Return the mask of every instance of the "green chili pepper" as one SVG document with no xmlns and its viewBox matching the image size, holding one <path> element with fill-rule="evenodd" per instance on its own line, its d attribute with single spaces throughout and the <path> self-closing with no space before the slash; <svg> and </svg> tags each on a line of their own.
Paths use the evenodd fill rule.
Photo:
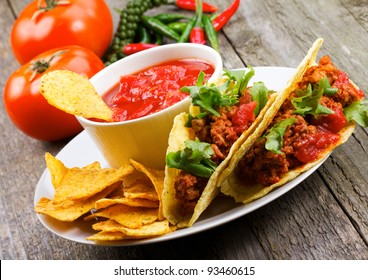
<svg viewBox="0 0 368 280">
<path fill-rule="evenodd" d="M 183 22 L 177 21 L 176 22 L 172 22 L 166 25 L 168 26 L 168 27 L 172 29 L 179 34 L 182 34 L 186 27 L 188 23 L 187 22 Z"/>
<path fill-rule="evenodd" d="M 210 44 L 216 51 L 220 53 L 218 39 L 218 35 L 213 25 L 211 20 L 208 16 L 204 15 L 203 15 L 202 19 L 202 23 L 208 40 Z"/>
<path fill-rule="evenodd" d="M 188 17 L 182 14 L 170 13 L 162 13 L 164 14 L 159 14 L 154 16 L 154 18 L 155 18 L 166 24 L 178 21 L 184 19 L 188 19 Z"/>
<path fill-rule="evenodd" d="M 187 42 L 189 41 L 189 37 L 192 29 L 193 29 L 194 25 L 195 25 L 196 17 L 193 17 L 187 24 L 186 28 L 183 31 L 178 42 L 183 43 Z"/>
<path fill-rule="evenodd" d="M 138 41 L 142 43 L 150 43 L 151 41 L 151 36 L 149 30 L 145 27 L 146 26 L 138 25 L 137 34 L 138 32 Z"/>
<path fill-rule="evenodd" d="M 180 37 L 180 35 L 173 30 L 168 27 L 163 23 L 157 19 L 153 17 L 147 16 L 142 16 L 141 18 L 144 25 L 149 28 L 153 30 L 155 32 L 169 38 L 174 40 L 179 41 Z"/>
<path fill-rule="evenodd" d="M 163 36 L 161 34 L 155 33 L 154 36 L 154 40 L 152 40 L 154 44 L 161 45 L 163 42 Z"/>
</svg>

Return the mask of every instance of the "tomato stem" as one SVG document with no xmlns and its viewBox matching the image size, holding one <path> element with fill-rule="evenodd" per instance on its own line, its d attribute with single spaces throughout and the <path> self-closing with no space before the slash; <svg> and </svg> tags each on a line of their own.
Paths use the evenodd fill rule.
<svg viewBox="0 0 368 280">
<path fill-rule="evenodd" d="M 68 0 L 45 0 L 46 6 L 41 6 L 42 0 L 38 0 L 37 5 L 37 10 L 33 15 L 31 19 L 34 20 L 36 20 L 40 14 L 44 13 L 51 10 L 55 8 L 59 5 L 68 5 L 72 3 Z"/>
<path fill-rule="evenodd" d="M 38 73 L 42 73 L 46 71 L 50 66 L 52 60 L 56 57 L 61 55 L 67 51 L 68 50 L 62 50 L 53 54 L 47 62 L 46 60 L 42 58 L 38 59 L 40 60 L 32 61 L 30 66 L 27 70 L 27 72 L 32 72 L 32 74 L 29 81 L 32 82 L 35 77 Z"/>
</svg>

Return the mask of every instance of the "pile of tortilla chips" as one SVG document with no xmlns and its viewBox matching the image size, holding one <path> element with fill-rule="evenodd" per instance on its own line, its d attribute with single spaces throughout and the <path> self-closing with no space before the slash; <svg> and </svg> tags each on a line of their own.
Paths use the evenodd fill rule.
<svg viewBox="0 0 368 280">
<path fill-rule="evenodd" d="M 42 197 L 34 208 L 37 213 L 47 215 L 61 221 L 70 222 L 80 218 L 86 221 L 96 221 L 91 227 L 98 232 L 86 239 L 96 241 L 108 241 L 130 239 L 142 239 L 162 235 L 174 231 L 176 227 L 171 227 L 168 221 L 163 217 L 162 210 L 161 196 L 164 178 L 164 171 L 147 168 L 132 160 L 130 165 L 118 169 L 108 168 L 102 168 L 98 162 L 82 167 L 69 168 L 50 154 L 46 153 L 45 158 L 48 169 L 51 175 L 51 179 L 54 190 L 54 197 L 51 199 Z"/>
</svg>

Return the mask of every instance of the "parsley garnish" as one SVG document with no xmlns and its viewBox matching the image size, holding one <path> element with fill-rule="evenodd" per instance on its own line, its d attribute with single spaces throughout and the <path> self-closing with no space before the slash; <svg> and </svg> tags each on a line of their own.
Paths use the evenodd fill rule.
<svg viewBox="0 0 368 280">
<path fill-rule="evenodd" d="M 291 101 L 295 109 L 294 113 L 304 116 L 307 114 L 311 114 L 315 117 L 320 114 L 333 114 L 334 111 L 320 104 L 319 101 L 323 94 L 328 95 L 332 95 L 337 93 L 338 89 L 331 87 L 329 82 L 327 78 L 324 78 L 319 81 L 318 85 L 313 87 L 313 90 L 311 84 L 309 84 L 306 90 L 296 90 L 296 97 L 292 98 Z"/>
<path fill-rule="evenodd" d="M 266 135 L 262 136 L 267 139 L 266 141 L 265 148 L 270 151 L 276 154 L 281 154 L 281 150 L 283 146 L 283 137 L 286 130 L 288 126 L 292 125 L 295 121 L 295 117 L 287 119 L 286 119 L 275 124 Z"/>
<path fill-rule="evenodd" d="M 171 152 L 167 154 L 166 159 L 166 164 L 168 167 L 175 168 L 182 170 L 199 177 L 209 178 L 215 170 L 217 166 L 211 159 L 212 154 L 214 153 L 212 148 L 210 144 L 204 142 L 200 142 L 198 138 L 194 140 L 189 140 L 185 141 L 185 148 L 176 152 Z"/>
<path fill-rule="evenodd" d="M 250 90 L 252 101 L 256 101 L 256 107 L 253 112 L 254 112 L 255 116 L 258 116 L 259 113 L 266 104 L 268 100 L 269 95 L 274 91 L 268 89 L 263 82 L 257 82 L 255 83 L 254 83 Z"/>
<path fill-rule="evenodd" d="M 348 121 L 355 120 L 360 126 L 364 127 L 368 127 L 368 100 L 361 100 L 356 102 L 355 102 L 344 108 L 344 114 L 346 117 Z"/>
<path fill-rule="evenodd" d="M 248 71 L 242 70 L 236 70 L 230 71 L 224 70 L 225 74 L 224 75 L 228 77 L 228 80 L 220 86 L 216 86 L 215 84 L 204 84 L 204 74 L 205 73 L 201 72 L 198 78 L 197 82 L 195 86 L 188 86 L 181 88 L 181 91 L 189 93 L 192 100 L 192 104 L 200 107 L 201 113 L 208 114 L 212 114 L 216 116 L 220 116 L 216 109 L 222 107 L 231 106 L 237 104 L 242 90 L 244 90 L 247 86 L 249 81 L 254 74 L 254 69 L 250 67 Z"/>
</svg>

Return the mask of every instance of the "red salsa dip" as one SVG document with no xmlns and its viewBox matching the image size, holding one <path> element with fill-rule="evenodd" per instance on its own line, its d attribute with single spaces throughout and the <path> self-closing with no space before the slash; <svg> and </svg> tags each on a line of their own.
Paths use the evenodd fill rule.
<svg viewBox="0 0 368 280">
<path fill-rule="evenodd" d="M 199 74 L 201 71 L 205 73 L 206 82 L 214 72 L 214 66 L 211 64 L 202 60 L 194 59 L 182 59 L 165 62 L 148 68 L 133 74 L 121 76 L 119 83 L 102 96 L 106 103 L 113 111 L 113 121 L 117 122 L 135 119 L 149 115 L 160 111 L 171 106 L 188 97 L 188 94 L 180 91 L 183 86 L 190 86 L 195 85 Z"/>
</svg>

